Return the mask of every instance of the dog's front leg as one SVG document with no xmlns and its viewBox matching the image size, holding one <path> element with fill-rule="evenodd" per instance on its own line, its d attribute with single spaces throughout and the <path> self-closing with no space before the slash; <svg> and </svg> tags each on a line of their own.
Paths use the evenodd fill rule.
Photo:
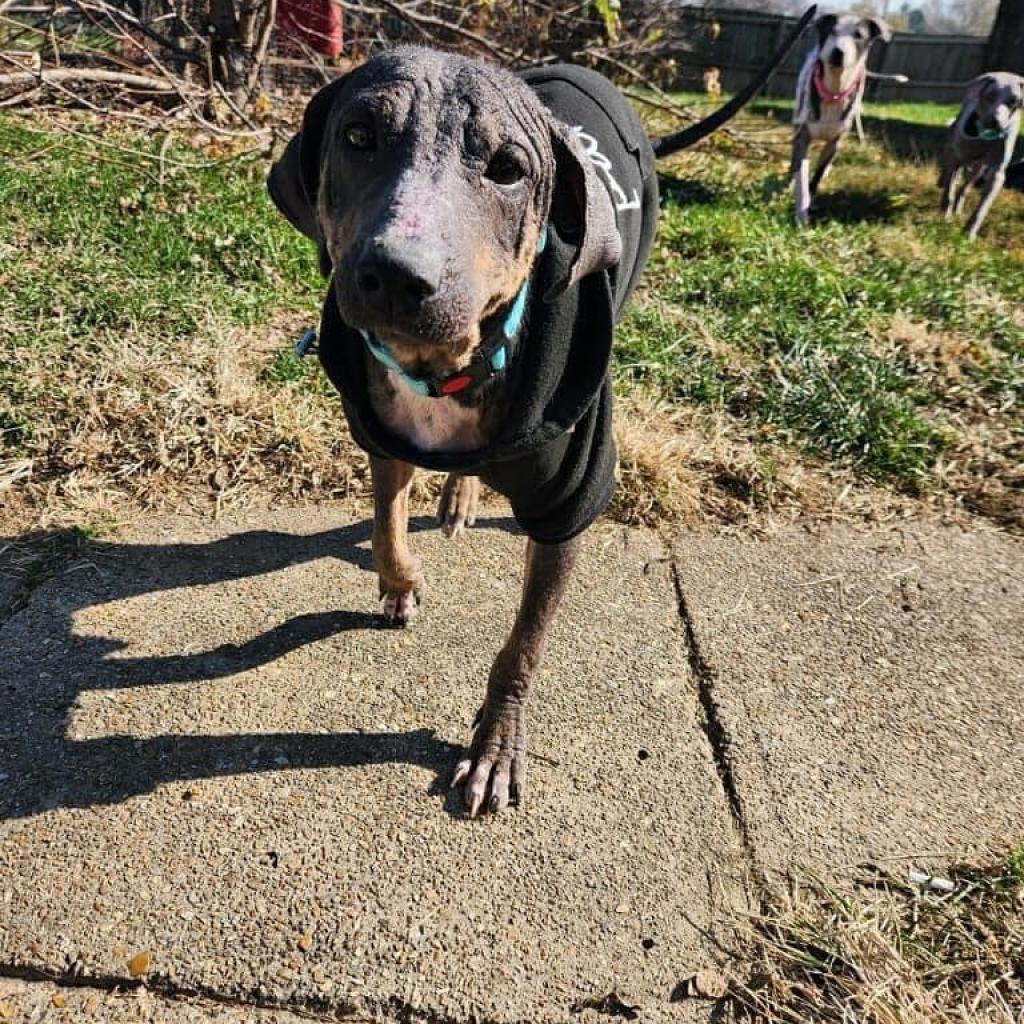
<svg viewBox="0 0 1024 1024">
<path fill-rule="evenodd" d="M 1001 168 L 993 168 L 985 184 L 985 190 L 977 206 L 965 225 L 965 230 L 969 238 L 974 239 L 981 227 L 987 215 L 989 210 L 1001 191 L 1005 180 L 1005 171 Z"/>
<path fill-rule="evenodd" d="M 944 217 L 948 219 L 952 217 L 954 208 L 954 194 L 959 170 L 959 166 L 954 157 L 948 155 L 944 157 L 939 180 L 939 187 L 941 191 L 940 209 Z"/>
<path fill-rule="evenodd" d="M 561 601 L 581 544 L 578 537 L 559 544 L 543 544 L 530 540 L 527 547 L 524 586 L 520 606 L 511 634 L 496 658 L 490 672 L 485 701 L 478 714 L 468 755 L 457 764 L 452 783 L 453 787 L 464 782 L 464 800 L 471 816 L 475 816 L 483 805 L 492 811 L 500 811 L 510 803 L 517 804 L 522 800 L 526 777 L 526 737 L 525 706 L 531 683 L 541 660 L 548 628 Z"/>
<path fill-rule="evenodd" d="M 964 167 L 962 177 L 955 194 L 953 209 L 954 214 L 959 215 L 962 211 L 968 193 L 971 187 L 975 185 L 984 171 L 984 166 L 969 165 Z"/>
<path fill-rule="evenodd" d="M 823 149 L 809 186 L 809 193 L 812 198 L 816 196 L 818 188 L 828 173 L 835 159 L 840 142 L 839 138 L 829 140 Z"/>
<path fill-rule="evenodd" d="M 408 463 L 371 456 L 370 461 L 375 503 L 372 542 L 373 561 L 378 574 L 382 614 L 392 623 L 404 625 L 414 616 L 418 608 L 423 582 L 419 561 L 410 552 L 408 546 L 408 496 L 415 468 Z"/>
<path fill-rule="evenodd" d="M 801 126 L 794 136 L 791 169 L 795 192 L 795 219 L 798 226 L 804 226 L 808 224 L 811 199 L 809 183 L 809 158 L 810 136 L 805 126 Z"/>
</svg>

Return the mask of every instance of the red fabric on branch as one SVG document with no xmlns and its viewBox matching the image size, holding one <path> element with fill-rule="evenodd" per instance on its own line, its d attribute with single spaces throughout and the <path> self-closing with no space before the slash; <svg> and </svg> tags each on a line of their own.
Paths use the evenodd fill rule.
<svg viewBox="0 0 1024 1024">
<path fill-rule="evenodd" d="M 297 38 L 321 55 L 333 58 L 339 56 L 342 49 L 342 30 L 341 5 L 330 0 L 278 0 L 276 23 L 283 34 Z"/>
</svg>

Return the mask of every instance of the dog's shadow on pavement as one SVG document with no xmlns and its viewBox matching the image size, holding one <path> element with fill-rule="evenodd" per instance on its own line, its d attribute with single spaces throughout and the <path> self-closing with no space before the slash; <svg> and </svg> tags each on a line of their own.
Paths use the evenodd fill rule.
<svg viewBox="0 0 1024 1024">
<path fill-rule="evenodd" d="M 79 636 L 74 631 L 74 614 L 90 607 L 161 591 L 214 584 L 268 573 L 329 556 L 371 572 L 370 520 L 350 526 L 309 534 L 255 530 L 204 543 L 137 544 L 83 540 L 65 532 L 24 538 L 0 538 L 0 553 L 18 551 L 30 565 L 0 631 L 0 820 L 25 817 L 60 807 L 86 807 L 120 802 L 167 782 L 295 768 L 339 767 L 393 763 L 417 764 L 436 772 L 430 793 L 442 792 L 460 749 L 425 729 L 404 732 L 270 733 L 223 735 L 168 735 L 144 738 L 122 735 L 75 740 L 66 733 L 82 689 L 112 690 L 158 684 L 186 684 L 224 677 L 263 666 L 296 649 L 347 631 L 372 631 L 390 628 L 378 614 L 346 610 L 299 615 L 241 644 L 225 643 L 204 652 L 156 657 L 110 658 L 123 644 L 110 638 Z M 17 611 L 31 602 L 30 589 L 46 577 L 47 560 L 62 563 L 55 575 L 61 580 L 75 579 L 46 606 L 58 609 L 58 620 L 46 623 L 44 636 L 27 636 L 33 625 L 32 609 Z M 508 529 L 506 520 L 486 520 L 477 526 Z M 427 519 L 416 519 L 410 525 L 413 530 L 427 528 Z M 456 801 L 444 801 L 450 813 L 459 813 Z"/>
</svg>

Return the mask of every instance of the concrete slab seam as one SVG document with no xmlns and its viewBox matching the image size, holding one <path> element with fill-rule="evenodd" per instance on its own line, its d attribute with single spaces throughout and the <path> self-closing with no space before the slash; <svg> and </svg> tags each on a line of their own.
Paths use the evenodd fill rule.
<svg viewBox="0 0 1024 1024">
<path fill-rule="evenodd" d="M 474 1014 L 469 1021 L 410 1005 L 395 997 L 386 998 L 372 1007 L 373 1017 L 367 1017 L 355 1006 L 332 1008 L 326 999 L 322 1005 L 272 1001 L 254 996 L 242 997 L 230 996 L 212 987 L 180 985 L 163 976 L 157 975 L 142 979 L 113 975 L 74 973 L 57 973 L 26 965 L 0 963 L 0 978 L 29 983 L 51 984 L 59 988 L 92 990 L 109 994 L 116 992 L 128 993 L 142 990 L 169 1003 L 185 1003 L 198 1001 L 235 1010 L 255 1010 L 286 1013 L 300 1018 L 332 1024 L 382 1024 L 384 1014 L 395 1024 L 500 1024 L 496 1021 Z M 524 1020 L 517 1024 L 531 1024 Z"/>
<path fill-rule="evenodd" d="M 703 713 L 703 720 L 700 724 L 706 737 L 731 818 L 751 867 L 755 880 L 765 879 L 745 817 L 742 798 L 737 784 L 730 754 L 730 737 L 714 697 L 715 672 L 702 653 L 684 592 L 681 571 L 675 559 L 669 559 L 679 618 L 684 632 L 688 659 L 698 690 L 698 697 Z"/>
<path fill-rule="evenodd" d="M 345 1012 L 339 1013 L 318 1012 L 307 1007 L 260 1000 L 238 999 L 210 989 L 177 985 L 160 976 L 145 980 L 113 975 L 101 975 L 51 972 L 34 967 L 0 963 L 0 978 L 30 983 L 55 985 L 59 988 L 92 990 L 109 994 L 116 992 L 129 993 L 144 989 L 151 995 L 169 1002 L 203 1001 L 209 1004 L 243 1010 L 260 1010 L 284 1012 L 310 1020 L 329 1022 L 343 1021 L 347 1024 L 371 1024 L 370 1019 L 357 1017 Z"/>
</svg>

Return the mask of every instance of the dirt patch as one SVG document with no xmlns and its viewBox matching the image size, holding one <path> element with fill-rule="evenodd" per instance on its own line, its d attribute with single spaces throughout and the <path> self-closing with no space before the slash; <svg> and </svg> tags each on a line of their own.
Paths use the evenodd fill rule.
<svg viewBox="0 0 1024 1024">
<path fill-rule="evenodd" d="M 940 330 L 897 313 L 889 323 L 881 351 L 891 353 L 893 348 L 900 354 L 914 363 L 921 373 L 948 383 L 958 383 L 964 380 L 966 369 L 981 369 L 999 357 L 999 353 L 987 339 Z"/>
</svg>

